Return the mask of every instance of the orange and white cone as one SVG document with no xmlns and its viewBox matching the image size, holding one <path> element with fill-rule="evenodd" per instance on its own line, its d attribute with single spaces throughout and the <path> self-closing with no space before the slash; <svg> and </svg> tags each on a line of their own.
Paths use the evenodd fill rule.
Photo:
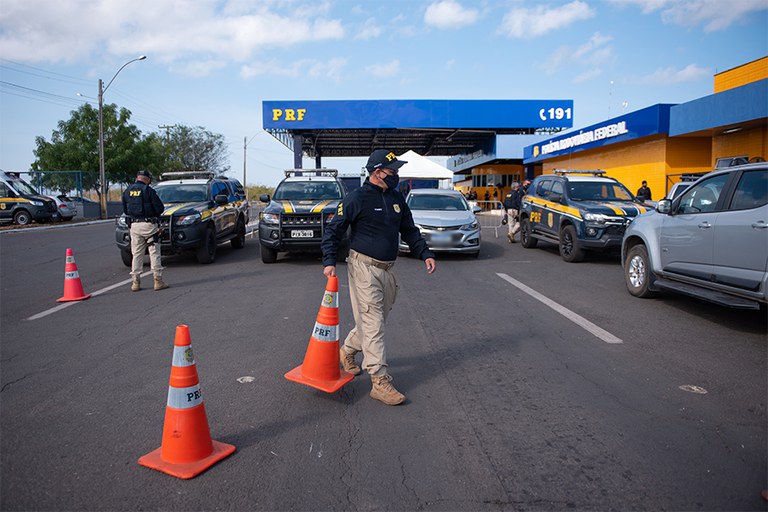
<svg viewBox="0 0 768 512">
<path fill-rule="evenodd" d="M 232 454 L 236 450 L 235 446 L 212 440 L 200 388 L 190 337 L 188 326 L 179 324 L 176 330 L 173 356 L 162 442 L 161 447 L 138 459 L 138 464 L 184 479 L 189 479 L 203 472 L 217 462 Z"/>
<path fill-rule="evenodd" d="M 78 301 L 88 299 L 92 294 L 85 294 L 82 285 L 72 249 L 68 248 L 66 252 L 65 274 L 64 281 L 64 296 L 56 300 L 58 302 Z"/>
<path fill-rule="evenodd" d="M 305 356 L 303 364 L 286 373 L 284 377 L 289 380 L 310 386 L 329 393 L 335 392 L 354 378 L 353 374 L 340 371 L 338 295 L 338 279 L 335 275 L 328 278 L 327 285 Z"/>
</svg>

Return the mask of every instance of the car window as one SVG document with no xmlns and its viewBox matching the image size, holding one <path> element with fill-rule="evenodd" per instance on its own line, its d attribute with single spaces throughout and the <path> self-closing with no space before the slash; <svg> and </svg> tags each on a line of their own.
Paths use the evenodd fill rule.
<svg viewBox="0 0 768 512">
<path fill-rule="evenodd" d="M 419 194 L 413 194 L 409 196 L 408 205 L 411 210 L 431 210 L 454 211 L 465 211 L 469 209 L 468 205 L 464 199 L 458 196 Z"/>
<path fill-rule="evenodd" d="M 536 188 L 536 194 L 541 197 L 546 198 L 551 194 L 552 180 L 541 180 L 538 184 Z"/>
<path fill-rule="evenodd" d="M 176 184 L 156 187 L 156 192 L 164 204 L 173 203 L 196 202 L 206 201 L 207 197 L 206 193 L 207 185 L 199 183 L 197 184 Z"/>
<path fill-rule="evenodd" d="M 5 198 L 10 197 L 9 190 L 5 183 L 0 183 L 0 197 L 4 197 Z"/>
<path fill-rule="evenodd" d="M 563 195 L 564 193 L 564 187 L 562 183 L 558 181 L 554 181 L 552 187 L 552 193 L 557 194 Z"/>
<path fill-rule="evenodd" d="M 229 195 L 229 193 L 226 186 L 223 182 L 219 182 L 217 181 L 212 183 L 212 196 L 214 197 L 217 195 Z"/>
<path fill-rule="evenodd" d="M 704 213 L 714 211 L 723 188 L 730 175 L 726 173 L 699 182 L 684 192 L 681 196 L 678 209 L 678 213 L 690 214 L 691 213 Z"/>
<path fill-rule="evenodd" d="M 731 210 L 739 210 L 757 208 L 762 206 L 768 203 L 768 170 L 756 170 L 744 172 L 737 185 L 730 207 Z"/>
</svg>

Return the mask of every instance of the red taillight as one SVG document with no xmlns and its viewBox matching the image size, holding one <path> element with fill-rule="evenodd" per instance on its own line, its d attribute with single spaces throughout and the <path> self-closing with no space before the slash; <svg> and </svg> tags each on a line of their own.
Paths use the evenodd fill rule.
<svg viewBox="0 0 768 512">
<path fill-rule="evenodd" d="M 60 207 L 58 208 L 62 208 L 62 209 L 66 208 L 66 205 L 62 204 L 58 206 Z"/>
</svg>

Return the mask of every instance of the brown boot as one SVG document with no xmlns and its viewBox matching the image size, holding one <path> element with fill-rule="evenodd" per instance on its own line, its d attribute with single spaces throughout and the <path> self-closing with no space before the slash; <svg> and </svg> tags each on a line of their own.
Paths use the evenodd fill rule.
<svg viewBox="0 0 768 512">
<path fill-rule="evenodd" d="M 510 243 L 515 243 L 514 236 L 514 235 L 508 233 L 507 236 Z"/>
<path fill-rule="evenodd" d="M 361 373 L 361 369 L 356 363 L 355 359 L 355 355 L 347 353 L 345 349 L 341 347 L 340 352 L 340 360 L 344 371 L 350 373 L 354 375 L 358 375 Z"/>
<path fill-rule="evenodd" d="M 169 287 L 162 279 L 161 277 L 155 277 L 154 280 L 154 290 L 157 291 L 165 289 Z"/>
<path fill-rule="evenodd" d="M 140 283 L 140 279 L 138 276 L 132 278 L 131 291 L 135 292 L 140 290 L 141 288 Z"/>
<path fill-rule="evenodd" d="M 398 405 L 404 402 L 406 398 L 403 394 L 397 391 L 391 383 L 392 379 L 391 375 L 382 375 L 380 376 L 372 376 L 372 389 L 370 393 L 371 398 L 381 401 L 388 405 Z"/>
</svg>

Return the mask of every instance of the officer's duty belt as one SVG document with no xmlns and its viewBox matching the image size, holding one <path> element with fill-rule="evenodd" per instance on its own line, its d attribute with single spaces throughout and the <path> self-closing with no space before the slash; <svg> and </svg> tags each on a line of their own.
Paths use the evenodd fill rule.
<svg viewBox="0 0 768 512">
<path fill-rule="evenodd" d="M 131 218 L 131 222 L 134 223 L 143 222 L 154 223 L 158 223 L 158 218 Z"/>
<path fill-rule="evenodd" d="M 379 268 L 385 270 L 389 270 L 395 265 L 395 261 L 387 262 L 375 259 L 363 254 L 353 250 L 350 250 L 349 257 L 357 260 L 365 264 Z"/>
</svg>

